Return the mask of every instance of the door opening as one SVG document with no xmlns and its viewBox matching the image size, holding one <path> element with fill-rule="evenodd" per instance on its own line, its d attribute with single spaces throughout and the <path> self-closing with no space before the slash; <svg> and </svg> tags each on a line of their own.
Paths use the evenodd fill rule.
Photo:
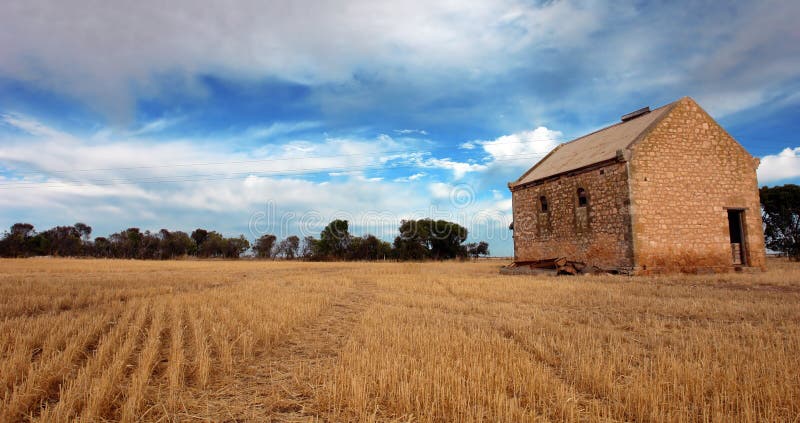
<svg viewBox="0 0 800 423">
<path fill-rule="evenodd" d="M 731 249 L 733 264 L 746 266 L 746 252 L 744 240 L 745 240 L 743 225 L 744 221 L 743 218 L 744 210 L 728 210 L 728 223 L 730 238 Z"/>
</svg>

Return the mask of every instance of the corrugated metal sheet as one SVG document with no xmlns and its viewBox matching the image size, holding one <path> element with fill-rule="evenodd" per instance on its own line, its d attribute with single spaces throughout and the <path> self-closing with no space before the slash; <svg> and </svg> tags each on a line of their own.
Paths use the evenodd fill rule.
<svg viewBox="0 0 800 423">
<path fill-rule="evenodd" d="M 516 181 L 511 183 L 511 187 L 528 183 L 602 162 L 615 158 L 618 150 L 624 150 L 637 140 L 670 111 L 675 103 L 671 103 L 636 118 L 609 126 L 561 145 L 556 148 Z"/>
</svg>

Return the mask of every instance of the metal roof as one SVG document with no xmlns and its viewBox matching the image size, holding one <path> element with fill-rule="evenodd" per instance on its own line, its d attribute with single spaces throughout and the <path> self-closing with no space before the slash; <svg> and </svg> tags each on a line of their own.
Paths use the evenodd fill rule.
<svg viewBox="0 0 800 423">
<path fill-rule="evenodd" d="M 517 180 L 509 184 L 510 188 L 526 184 L 616 158 L 619 150 L 625 151 L 641 138 L 672 109 L 677 101 L 629 119 L 604 128 L 558 146 Z"/>
</svg>

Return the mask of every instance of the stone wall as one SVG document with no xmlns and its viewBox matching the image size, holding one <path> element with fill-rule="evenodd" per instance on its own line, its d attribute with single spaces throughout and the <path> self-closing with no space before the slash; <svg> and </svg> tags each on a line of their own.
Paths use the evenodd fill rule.
<svg viewBox="0 0 800 423">
<path fill-rule="evenodd" d="M 636 269 L 646 273 L 664 271 L 730 270 L 733 265 L 727 215 L 727 208 L 739 208 L 744 210 L 747 261 L 750 266 L 763 267 L 766 261 L 756 173 L 757 161 L 751 156 L 690 98 L 684 98 L 677 103 L 671 112 L 658 123 L 645 138 L 632 147 L 629 164 L 633 242 Z"/>
<path fill-rule="evenodd" d="M 613 163 L 604 167 L 548 181 L 538 185 L 519 188 L 512 192 L 513 204 L 515 261 L 533 261 L 563 257 L 603 268 L 628 268 L 633 266 L 626 163 Z M 585 207 L 578 207 L 578 187 L 586 190 L 588 203 Z M 540 196 L 547 199 L 547 212 L 541 211 Z"/>
</svg>

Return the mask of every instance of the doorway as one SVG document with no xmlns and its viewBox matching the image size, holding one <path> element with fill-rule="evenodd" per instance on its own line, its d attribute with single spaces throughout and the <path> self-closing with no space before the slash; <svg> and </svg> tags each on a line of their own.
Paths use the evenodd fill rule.
<svg viewBox="0 0 800 423">
<path fill-rule="evenodd" d="M 744 210 L 728 210 L 728 223 L 733 264 L 736 265 L 746 266 L 746 254 L 744 228 Z"/>
</svg>

